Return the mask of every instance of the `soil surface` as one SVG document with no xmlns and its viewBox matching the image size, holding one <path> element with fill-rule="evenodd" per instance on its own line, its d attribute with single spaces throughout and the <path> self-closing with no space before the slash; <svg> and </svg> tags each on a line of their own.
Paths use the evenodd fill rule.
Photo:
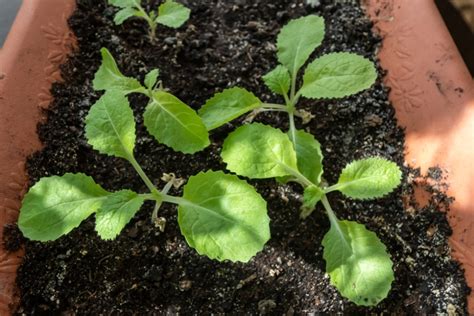
<svg viewBox="0 0 474 316">
<path fill-rule="evenodd" d="M 393 259 L 396 279 L 388 297 L 375 308 L 359 307 L 341 297 L 329 283 L 322 254 L 321 241 L 330 225 L 321 206 L 305 222 L 298 219 L 302 189 L 291 185 L 279 185 L 273 180 L 250 181 L 268 202 L 272 237 L 262 252 L 247 264 L 221 263 L 200 256 L 187 245 L 177 226 L 175 205 L 164 205 L 159 214 L 168 221 L 163 233 L 149 223 L 153 205 L 147 203 L 115 241 L 101 241 L 94 230 L 94 218 L 89 219 L 67 236 L 50 243 L 25 242 L 26 257 L 17 277 L 22 302 L 17 314 L 36 315 L 96 315 L 207 314 L 211 313 L 292 315 L 310 312 L 356 314 L 389 313 L 398 315 L 443 314 L 466 314 L 466 296 L 469 292 L 460 265 L 451 259 L 447 238 L 452 233 L 446 218 L 450 200 L 438 190 L 443 179 L 439 169 L 430 170 L 429 180 L 417 185 L 424 191 L 429 181 L 431 194 L 425 206 L 416 205 L 413 196 L 416 172 L 403 166 L 404 132 L 398 127 L 385 87 L 380 83 L 384 72 L 379 68 L 379 80 L 374 87 L 355 96 L 335 101 L 301 100 L 299 106 L 313 113 L 317 117 L 304 127 L 299 120 L 296 125 L 313 133 L 322 144 L 326 181 L 334 184 L 342 168 L 353 159 L 376 155 L 384 156 L 398 163 L 404 170 L 404 183 L 392 194 L 376 201 L 353 201 L 335 192 L 328 197 L 339 218 L 359 221 L 376 233 L 386 245 Z M 124 160 L 102 155 L 90 148 L 84 137 L 84 117 L 100 94 L 92 90 L 91 82 L 100 62 L 100 47 L 107 47 L 116 58 L 124 74 L 141 78 L 150 70 L 158 66 L 165 87 L 196 110 L 217 91 L 236 85 L 247 88 L 266 101 L 282 102 L 263 85 L 261 76 L 276 66 L 275 41 L 279 29 L 291 19 L 313 13 L 325 16 L 327 33 L 324 42 L 314 55 L 337 51 L 355 52 L 374 60 L 380 39 L 371 32 L 371 25 L 358 5 L 343 1 L 317 1 L 314 7 L 306 6 L 302 0 L 287 1 L 277 0 L 179 0 L 192 9 L 191 20 L 178 30 L 159 27 L 156 44 L 151 44 L 146 35 L 146 24 L 138 20 L 126 21 L 123 26 L 115 26 L 112 20 L 116 9 L 105 5 L 106 1 L 78 0 L 77 10 L 70 19 L 70 24 L 78 39 L 79 49 L 62 68 L 64 81 L 53 86 L 55 101 L 45 113 L 46 120 L 38 127 L 45 148 L 29 158 L 28 169 L 32 185 L 41 177 L 81 171 L 91 176 L 107 190 L 129 188 L 143 193 L 147 189 L 131 166 Z M 131 94 L 130 99 L 137 121 L 137 159 L 147 173 L 161 188 L 164 184 L 160 179 L 165 172 L 185 178 L 205 169 L 225 169 L 218 155 L 223 140 L 244 118 L 239 119 L 211 133 L 212 145 L 194 156 L 177 153 L 155 141 L 144 129 L 142 116 L 147 98 Z M 256 120 L 284 129 L 288 128 L 286 115 L 273 113 L 259 114 Z M 17 248 L 17 242 L 7 238 L 7 243 Z M 149 1 L 148 8 L 157 6 L 158 1 Z"/>
</svg>

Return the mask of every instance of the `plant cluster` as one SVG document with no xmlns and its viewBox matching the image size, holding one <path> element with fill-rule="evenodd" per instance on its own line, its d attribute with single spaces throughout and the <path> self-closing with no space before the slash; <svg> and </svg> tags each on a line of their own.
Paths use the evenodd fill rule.
<svg viewBox="0 0 474 316">
<path fill-rule="evenodd" d="M 149 27 L 149 36 L 152 41 L 154 41 L 158 24 L 173 28 L 177 28 L 181 26 L 189 19 L 190 13 L 190 9 L 172 0 L 167 0 L 159 6 L 157 10 L 148 12 L 141 6 L 140 0 L 108 0 L 108 3 L 121 9 L 116 14 L 114 18 L 115 25 L 121 25 L 126 20 L 132 17 L 137 17 L 146 21 Z"/>
<path fill-rule="evenodd" d="M 89 144 L 100 153 L 125 159 L 131 164 L 148 188 L 149 192 L 140 194 L 130 190 L 107 192 L 90 177 L 82 173 L 43 178 L 32 187 L 24 198 L 18 222 L 20 229 L 28 239 L 43 241 L 54 240 L 69 232 L 95 212 L 97 234 L 104 239 L 114 239 L 134 216 L 146 199 L 157 202 L 151 217 L 155 223 L 158 210 L 162 203 L 178 204 L 178 224 L 188 244 L 201 254 L 216 260 L 247 261 L 261 250 L 270 237 L 269 222 L 265 200 L 248 184 L 234 175 L 226 174 L 221 171 L 205 171 L 190 177 L 184 188 L 182 197 L 170 196 L 168 192 L 175 181 L 171 178 L 160 192 L 134 157 L 135 133 L 135 123 L 133 113 L 126 96 L 132 92 L 143 93 L 151 98 L 144 114 L 144 123 L 152 136 L 173 148 L 188 153 L 200 150 L 209 144 L 207 131 L 195 112 L 172 94 L 164 91 L 161 84 L 157 85 L 159 70 L 149 71 L 144 81 L 144 86 L 137 80 L 123 76 L 119 70 L 112 56 L 106 49 L 102 49 L 103 63 L 97 72 L 93 83 L 96 90 L 106 90 L 102 97 L 92 106 L 86 118 L 85 135 Z"/>
<path fill-rule="evenodd" d="M 301 87 L 297 87 L 299 72 L 324 38 L 324 19 L 318 16 L 310 15 L 289 22 L 278 35 L 277 46 L 280 65 L 262 78 L 271 91 L 283 97 L 284 104 L 264 103 L 252 93 L 242 88 L 234 87 L 213 95 L 197 113 L 175 96 L 165 90 L 158 79 L 160 70 L 154 69 L 145 76 L 144 83 L 123 75 L 109 51 L 102 48 L 102 63 L 93 80 L 94 89 L 106 91 L 92 107 L 86 118 L 85 134 L 89 144 L 100 153 L 122 158 L 129 161 L 148 188 L 147 193 L 137 193 L 130 190 L 107 192 L 90 177 L 83 174 L 68 174 L 43 178 L 32 187 L 24 198 L 18 225 L 25 236 L 34 240 L 46 241 L 56 239 L 70 231 L 91 215 L 95 214 L 97 233 L 104 239 L 114 239 L 148 199 L 156 202 L 152 217 L 153 222 L 157 221 L 157 213 L 162 203 L 178 204 L 178 222 L 182 233 L 190 246 L 212 259 L 246 262 L 261 250 L 270 237 L 269 221 L 265 202 L 254 188 L 236 176 L 219 171 L 204 171 L 189 178 L 181 198 L 167 193 L 175 182 L 172 177 L 160 191 L 145 173 L 134 156 L 135 122 L 127 97 L 130 93 L 142 93 L 150 99 L 143 115 L 146 128 L 155 139 L 177 151 L 190 154 L 209 146 L 209 130 L 215 129 L 248 112 L 275 111 L 286 112 L 289 118 L 289 132 L 285 133 L 279 129 L 259 123 L 245 124 L 232 131 L 224 142 L 221 155 L 229 171 L 251 179 L 275 178 L 279 183 L 296 182 L 304 188 L 304 197 L 300 218 L 308 217 L 320 202 L 326 211 L 331 225 L 322 242 L 327 271 L 333 284 L 344 297 L 359 305 L 375 305 L 387 296 L 394 278 L 391 260 L 385 246 L 376 235 L 357 222 L 339 219 L 331 207 L 326 195 L 337 190 L 347 197 L 361 200 L 379 198 L 389 193 L 400 184 L 401 172 L 396 164 L 380 157 L 371 157 L 354 161 L 343 169 L 336 184 L 329 186 L 323 178 L 323 156 L 319 142 L 310 133 L 296 129 L 295 115 L 307 120 L 311 115 L 295 108 L 301 96 L 313 99 L 340 98 L 359 92 L 372 86 L 376 79 L 376 71 L 372 62 L 359 55 L 348 53 L 333 53 L 324 55 L 310 62 L 305 69 Z M 113 4 L 127 9 L 126 3 L 140 4 L 132 0 L 109 0 Z M 121 14 L 120 22 L 131 10 Z"/>
<path fill-rule="evenodd" d="M 264 103 L 252 93 L 240 87 L 229 88 L 215 95 L 198 111 L 209 131 L 216 128 L 250 111 L 285 111 L 289 118 L 289 132 L 285 133 L 273 127 L 257 123 L 243 125 L 230 134 L 224 142 L 221 156 L 229 170 L 239 175 L 254 179 L 275 178 L 281 183 L 292 181 L 304 187 L 304 200 L 300 217 L 305 218 L 315 209 L 317 203 L 321 202 L 328 215 L 331 226 L 323 241 L 326 269 L 333 285 L 337 287 L 342 295 L 359 305 L 375 305 L 387 296 L 394 279 L 391 260 L 386 248 L 376 235 L 357 222 L 338 219 L 332 209 L 326 196 L 330 192 L 339 191 L 346 196 L 355 199 L 374 199 L 386 195 L 399 185 L 402 173 L 396 164 L 380 157 L 373 157 L 355 161 L 347 165 L 342 171 L 336 184 L 328 187 L 322 177 L 323 169 L 320 143 L 310 134 L 295 127 L 295 115 L 307 118 L 305 113 L 298 112 L 296 106 L 300 97 L 315 99 L 346 97 L 371 87 L 376 79 L 376 69 L 371 61 L 353 53 L 330 53 L 313 60 L 305 69 L 301 86 L 297 90 L 298 74 L 316 48 L 321 44 L 325 31 L 324 19 L 318 16 L 310 15 L 289 22 L 279 33 L 277 41 L 277 54 L 280 65 L 263 77 L 264 82 L 271 91 L 283 97 L 285 104 Z"/>
</svg>

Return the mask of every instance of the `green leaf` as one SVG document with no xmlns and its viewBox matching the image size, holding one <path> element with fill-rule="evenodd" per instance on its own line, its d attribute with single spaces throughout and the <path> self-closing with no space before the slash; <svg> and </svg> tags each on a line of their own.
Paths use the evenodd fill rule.
<svg viewBox="0 0 474 316">
<path fill-rule="evenodd" d="M 111 5 L 122 8 L 133 7 L 137 7 L 135 6 L 139 5 L 139 0 L 110 0 L 107 2 Z"/>
<path fill-rule="evenodd" d="M 166 2 L 160 5 L 158 12 L 158 16 L 155 21 L 163 25 L 173 28 L 177 28 L 184 24 L 189 18 L 191 10 L 183 5 L 178 3 L 171 0 L 166 0 Z"/>
<path fill-rule="evenodd" d="M 321 57 L 309 64 L 305 71 L 301 92 L 304 97 L 311 98 L 340 98 L 354 94 L 371 87 L 374 83 L 377 77 L 377 73 L 374 64 L 369 60 L 361 56 L 350 53 L 331 53 Z"/>
<path fill-rule="evenodd" d="M 240 116 L 261 106 L 261 101 L 252 93 L 240 87 L 233 87 L 216 94 L 211 98 L 206 101 L 206 103 L 198 112 L 202 119 L 208 130 L 211 130 L 221 126 L 230 121 Z"/>
<path fill-rule="evenodd" d="M 297 169 L 296 155 L 292 144 L 287 135 L 280 130 L 263 124 L 255 123 L 253 124 L 245 125 L 238 128 L 229 135 L 224 142 L 221 156 L 223 160 L 227 165 L 227 169 L 240 175 L 255 179 L 262 178 L 270 178 L 291 175 L 293 171 Z"/>
<path fill-rule="evenodd" d="M 311 15 L 292 20 L 285 26 L 281 30 L 277 39 L 277 46 L 278 50 L 277 54 L 279 62 L 287 68 L 293 77 L 295 77 L 298 71 L 305 63 L 312 53 L 321 43 L 324 37 L 325 29 L 323 18 L 315 15 Z"/>
<path fill-rule="evenodd" d="M 314 210 L 317 204 L 321 199 L 324 194 L 323 190 L 316 186 L 309 186 L 304 189 L 303 204 L 301 208 L 301 211 L 300 218 L 304 219 L 308 217 Z"/>
<path fill-rule="evenodd" d="M 191 177 L 185 186 L 183 197 L 187 202 L 180 204 L 178 211 L 178 222 L 182 233 L 191 247 L 196 249 L 198 253 L 220 261 L 225 260 L 247 262 L 258 252 L 262 250 L 265 244 L 270 239 L 269 219 L 267 212 L 265 200 L 256 192 L 254 188 L 236 176 L 225 174 L 221 171 L 206 171 Z"/>
<path fill-rule="evenodd" d="M 194 153 L 203 149 L 210 144 L 208 132 L 204 124 L 195 111 L 171 94 L 163 91 L 154 91 L 153 98 L 146 108 L 144 115 L 144 123 L 149 133 L 155 137 L 158 141 L 176 150 L 185 153 Z"/>
<path fill-rule="evenodd" d="M 102 48 L 101 51 L 102 59 L 102 63 L 95 75 L 93 82 L 93 86 L 94 90 L 116 90 L 120 91 L 125 94 L 133 92 L 137 92 L 143 89 L 143 88 L 138 80 L 124 76 L 120 71 L 117 66 L 116 62 L 111 54 L 106 48 Z"/>
<path fill-rule="evenodd" d="M 145 77 L 145 81 L 144 79 L 145 86 L 149 89 L 154 89 L 157 82 L 157 80 L 159 76 L 159 69 L 152 69 Z"/>
<path fill-rule="evenodd" d="M 89 143 L 93 148 L 101 153 L 113 156 L 124 158 L 128 160 L 133 154 L 136 136 L 135 133 L 135 125 L 134 116 L 127 99 L 124 95 L 116 91 L 107 91 L 91 108 L 86 118 L 85 135 Z"/>
<path fill-rule="evenodd" d="M 402 174 L 400 169 L 395 163 L 380 157 L 373 157 L 352 162 L 345 167 L 341 173 L 338 182 L 334 187 L 345 195 L 352 198 L 359 199 L 371 199 L 381 197 L 393 191 L 400 183 Z"/>
<path fill-rule="evenodd" d="M 83 174 L 75 174 L 67 173 L 62 176 L 54 176 L 43 178 L 33 186 L 30 189 L 23 199 L 18 222 L 19 227 L 24 236 L 32 240 L 45 241 L 54 240 L 68 233 L 98 209 L 109 194 L 90 177 Z"/>
<path fill-rule="evenodd" d="M 116 237 L 135 215 L 144 202 L 144 198 L 132 191 L 128 190 L 122 190 L 110 194 L 96 213 L 96 230 L 101 238 L 107 240 L 116 238 Z"/>
<path fill-rule="evenodd" d="M 335 286 L 340 292 L 342 296 L 346 297 L 357 305 L 372 306 L 376 305 L 387 296 L 394 278 L 392 267 L 392 262 L 384 244 L 380 241 L 376 234 L 366 229 L 363 225 L 350 221 L 337 221 L 338 225 L 332 224 L 330 229 L 323 239 L 322 243 L 324 247 L 324 251 L 323 256 L 326 262 L 326 270 L 330 276 L 331 284 Z"/>
<path fill-rule="evenodd" d="M 287 68 L 279 64 L 277 67 L 268 73 L 263 77 L 264 82 L 271 91 L 277 94 L 282 95 L 287 94 L 290 88 L 291 80 L 290 75 Z"/>
<path fill-rule="evenodd" d="M 134 15 L 136 17 L 142 18 L 148 22 L 146 23 L 150 23 L 148 21 L 148 19 L 150 19 L 152 14 L 154 14 L 152 10 L 149 15 L 147 12 L 143 11 L 137 10 Z"/>
<path fill-rule="evenodd" d="M 120 25 L 126 20 L 131 17 L 135 15 L 137 10 L 133 8 L 127 7 L 128 8 L 124 8 L 117 12 L 114 18 L 114 21 L 116 25 Z"/>
<path fill-rule="evenodd" d="M 322 161 L 323 157 L 320 147 L 320 143 L 310 134 L 301 130 L 296 130 L 295 135 L 295 147 L 297 158 L 297 164 L 299 172 L 316 185 L 320 184 L 323 171 Z M 297 181 L 297 178 L 290 176 L 277 178 L 277 182 L 284 184 L 291 181 Z"/>
<path fill-rule="evenodd" d="M 149 12 L 149 17 L 151 20 L 155 20 L 157 16 L 158 12 L 158 10 L 155 11 L 153 10 Z"/>
<path fill-rule="evenodd" d="M 323 173 L 323 167 L 322 162 L 323 156 L 321 150 L 321 146 L 319 142 L 315 139 L 313 135 L 301 130 L 297 130 L 295 134 L 296 138 L 296 142 L 295 146 L 297 158 L 297 162 L 298 170 L 308 179 L 313 183 L 317 185 L 321 182 L 321 177 Z"/>
</svg>

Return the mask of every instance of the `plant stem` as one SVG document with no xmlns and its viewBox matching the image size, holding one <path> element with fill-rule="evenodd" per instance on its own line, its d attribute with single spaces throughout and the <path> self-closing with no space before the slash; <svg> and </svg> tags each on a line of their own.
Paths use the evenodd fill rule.
<svg viewBox="0 0 474 316">
<path fill-rule="evenodd" d="M 301 95 L 301 89 L 294 95 L 293 100 L 294 104 L 296 104 L 298 102 Z"/>
<path fill-rule="evenodd" d="M 292 110 L 291 113 L 288 109 L 289 119 L 290 137 L 291 140 L 294 146 L 296 146 L 296 130 L 294 118 L 294 113 Z"/>
<path fill-rule="evenodd" d="M 150 193 L 146 193 L 142 194 L 138 194 L 144 199 L 147 200 L 151 200 L 155 201 L 157 200 L 155 195 L 154 195 Z"/>
<path fill-rule="evenodd" d="M 290 95 L 289 100 L 287 96 L 285 99 L 287 104 L 287 109 L 289 116 L 289 128 L 290 138 L 294 146 L 296 146 L 296 130 L 294 118 L 295 106 L 296 106 L 295 97 L 297 71 L 293 71 L 292 76 Z"/>
<path fill-rule="evenodd" d="M 295 177 L 297 181 L 305 187 L 312 186 L 316 186 L 315 184 L 308 179 L 296 169 L 294 169 L 283 164 L 280 164 L 288 173 Z"/>
<path fill-rule="evenodd" d="M 152 194 L 147 194 L 146 197 L 148 199 L 154 199 L 156 202 L 151 218 L 152 223 L 155 224 L 158 220 L 157 216 L 159 208 L 160 208 L 163 201 L 163 197 L 166 196 L 168 192 L 172 185 L 171 181 L 166 184 L 162 192 L 159 192 L 155 186 L 152 182 L 148 177 L 134 157 L 131 153 L 128 158 L 129 161 L 132 165 L 141 178 L 148 188 Z"/>
<path fill-rule="evenodd" d="M 279 109 L 284 111 L 288 111 L 287 110 L 288 107 L 286 105 L 271 103 L 262 103 L 260 107 L 260 108 L 269 109 Z"/>
<path fill-rule="evenodd" d="M 332 225 L 339 226 L 338 224 L 338 220 L 334 212 L 331 207 L 327 198 L 325 194 L 321 197 L 321 201 L 328 215 L 330 221 Z"/>
<path fill-rule="evenodd" d="M 164 202 L 175 204 L 179 204 L 177 205 L 184 204 L 192 204 L 187 200 L 181 197 L 177 197 L 168 195 L 163 195 L 162 198 L 163 202 Z"/>
<path fill-rule="evenodd" d="M 158 201 L 156 201 L 152 214 L 151 219 L 151 223 L 154 224 L 157 222 L 158 218 L 158 211 L 162 204 L 162 200 Z"/>
<path fill-rule="evenodd" d="M 290 95 L 290 99 L 292 102 L 292 104 L 294 100 L 296 87 L 297 71 L 293 71 L 292 76 L 291 88 Z"/>
<path fill-rule="evenodd" d="M 331 225 L 331 227 L 334 227 L 337 231 L 339 235 L 346 245 L 350 250 L 351 248 L 350 244 L 346 238 L 346 236 L 342 231 L 341 227 L 340 227 L 338 218 L 337 217 L 331 207 L 327 198 L 325 194 L 321 197 L 321 201 L 326 211 L 330 221 Z"/>
<path fill-rule="evenodd" d="M 289 97 L 287 93 L 284 93 L 283 95 L 285 102 L 286 105 L 289 106 L 287 105 L 291 102 L 290 101 Z"/>
<path fill-rule="evenodd" d="M 150 191 L 156 198 L 156 199 L 160 199 L 162 198 L 162 194 L 158 191 L 152 182 L 145 173 L 134 157 L 132 153 L 128 158 L 129 161 L 139 175 Z"/>
<path fill-rule="evenodd" d="M 324 189 L 324 193 L 326 194 L 331 192 L 339 190 L 344 187 L 347 183 L 346 184 L 342 184 L 336 183 L 338 184 L 335 184 Z"/>
<path fill-rule="evenodd" d="M 158 218 L 158 211 L 161 206 L 163 202 L 163 198 L 162 198 L 156 202 L 151 218 L 153 224 L 155 224 L 157 222 Z M 166 184 L 160 193 L 162 197 L 166 195 L 167 195 L 173 184 L 173 178 L 172 180 L 166 183 Z"/>
<path fill-rule="evenodd" d="M 147 22 L 149 26 L 149 36 L 151 41 L 154 42 L 156 37 L 156 29 L 157 25 L 155 21 L 150 18 L 150 16 L 143 8 L 139 3 L 139 1 L 138 1 L 135 6 L 140 12 L 143 16 L 143 17 Z"/>
<path fill-rule="evenodd" d="M 153 42 L 154 44 L 156 37 L 156 27 L 157 27 L 156 23 L 152 22 L 151 24 L 149 21 L 150 32 L 149 30 L 149 35 L 151 42 Z"/>
</svg>

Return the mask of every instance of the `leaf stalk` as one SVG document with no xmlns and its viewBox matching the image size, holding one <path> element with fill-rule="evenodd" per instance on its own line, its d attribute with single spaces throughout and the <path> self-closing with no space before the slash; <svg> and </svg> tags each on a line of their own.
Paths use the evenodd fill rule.
<svg viewBox="0 0 474 316">
<path fill-rule="evenodd" d="M 157 223 L 158 221 L 158 212 L 163 202 L 163 198 L 160 198 L 160 200 L 157 200 L 154 209 L 152 213 L 151 220 L 153 224 Z M 160 193 L 161 193 L 162 196 L 167 195 L 173 184 L 174 179 L 173 179 L 166 183 L 166 184 Z"/>
<path fill-rule="evenodd" d="M 321 197 L 321 201 L 325 209 L 330 221 L 331 225 L 331 227 L 334 227 L 337 231 L 341 238 L 344 242 L 346 247 L 350 249 L 352 249 L 349 242 L 346 237 L 346 235 L 342 230 L 339 224 L 339 220 L 332 209 L 327 198 L 325 194 Z"/>
<path fill-rule="evenodd" d="M 142 180 L 153 195 L 154 196 L 155 196 L 157 200 L 162 198 L 162 193 L 158 191 L 154 184 L 153 183 L 145 173 L 134 157 L 132 153 L 128 158 L 129 161 L 132 165 Z"/>
</svg>

